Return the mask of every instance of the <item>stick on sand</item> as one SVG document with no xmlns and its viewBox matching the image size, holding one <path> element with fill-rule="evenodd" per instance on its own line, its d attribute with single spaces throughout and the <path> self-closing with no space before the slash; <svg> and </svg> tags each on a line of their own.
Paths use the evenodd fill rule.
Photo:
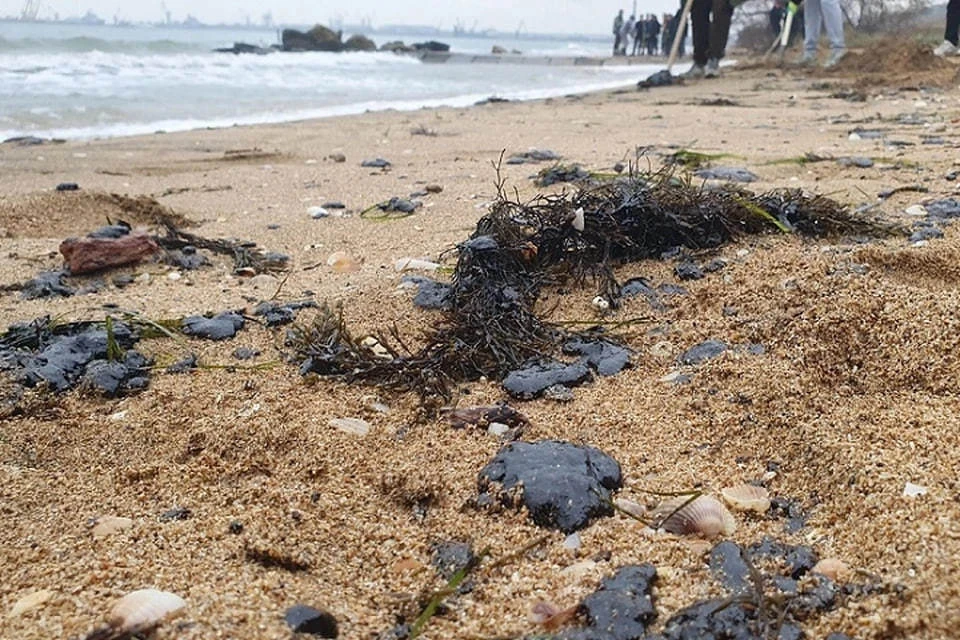
<svg viewBox="0 0 960 640">
<path fill-rule="evenodd" d="M 668 59 L 666 70 L 670 72 L 676 60 L 679 49 L 680 42 L 685 37 L 685 28 L 692 6 L 693 0 L 686 0 L 681 16 L 680 20 L 676 27 L 671 49 L 670 55 Z"/>
</svg>

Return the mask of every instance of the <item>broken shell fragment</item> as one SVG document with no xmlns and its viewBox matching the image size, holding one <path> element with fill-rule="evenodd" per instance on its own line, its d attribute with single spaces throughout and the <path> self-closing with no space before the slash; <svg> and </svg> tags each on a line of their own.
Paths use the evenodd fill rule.
<svg viewBox="0 0 960 640">
<path fill-rule="evenodd" d="M 724 502 L 736 511 L 753 511 L 761 514 L 765 513 L 769 510 L 771 503 L 767 489 L 758 486 L 747 484 L 742 484 L 732 487 L 724 488 L 721 492 Z"/>
<path fill-rule="evenodd" d="M 823 558 L 817 562 L 811 570 L 812 573 L 817 573 L 825 576 L 835 582 L 843 581 L 850 576 L 850 571 L 848 565 L 843 561 L 837 558 Z"/>
<path fill-rule="evenodd" d="M 584 209 L 581 207 L 576 210 L 571 221 L 571 225 L 576 231 L 583 232 L 585 228 Z"/>
<path fill-rule="evenodd" d="M 660 528 L 670 533 L 681 535 L 696 535 L 706 538 L 712 538 L 722 534 L 731 535 L 736 530 L 736 523 L 732 515 L 720 501 L 710 496 L 700 496 L 692 500 L 687 496 L 681 496 L 667 501 L 657 507 L 654 512 L 655 519 L 660 520 Z"/>
<path fill-rule="evenodd" d="M 150 628 L 160 623 L 168 617 L 186 607 L 186 602 L 175 594 L 154 589 L 141 589 L 128 594 L 116 602 L 111 611 L 110 626 L 117 628 L 131 631 Z"/>
<path fill-rule="evenodd" d="M 101 516 L 94 521 L 91 530 L 92 535 L 97 538 L 106 536 L 131 528 L 134 524 L 132 519 L 124 517 L 112 516 Z"/>
<path fill-rule="evenodd" d="M 54 592 L 49 590 L 43 589 L 28 594 L 19 599 L 12 607 L 8 615 L 9 618 L 15 618 L 31 610 L 41 606 L 50 600 L 53 596 Z"/>
<path fill-rule="evenodd" d="M 346 252 L 341 251 L 337 251 L 329 255 L 327 260 L 327 264 L 335 273 L 352 273 L 360 271 L 362 265 L 362 261 L 355 258 Z"/>
</svg>

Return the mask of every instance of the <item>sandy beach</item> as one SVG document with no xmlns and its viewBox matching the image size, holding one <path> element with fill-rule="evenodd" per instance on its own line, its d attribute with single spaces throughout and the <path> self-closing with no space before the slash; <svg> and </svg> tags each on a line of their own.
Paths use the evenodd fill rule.
<svg viewBox="0 0 960 640">
<path fill-rule="evenodd" d="M 416 394 L 392 394 L 372 386 L 307 377 L 279 356 L 284 332 L 250 323 L 233 339 L 219 343 L 181 336 L 143 340 L 137 348 L 157 363 L 147 390 L 117 399 L 33 389 L 15 397 L 5 382 L 0 410 L 0 638 L 82 638 L 105 622 L 112 602 L 132 590 L 153 587 L 181 595 L 188 607 L 156 631 L 155 638 L 288 638 L 283 612 L 300 602 L 332 613 L 344 638 L 372 638 L 418 616 L 425 595 L 445 584 L 430 565 L 434 544 L 459 540 L 500 559 L 549 534 L 535 549 L 473 576 L 473 590 L 451 598 L 424 630 L 422 638 L 518 638 L 546 632 L 529 614 L 538 601 L 572 608 L 622 565 L 647 561 L 657 567 L 657 625 L 698 600 L 723 594 L 706 563 L 713 541 L 653 532 L 619 513 L 582 529 L 579 549 L 565 548 L 565 534 L 538 528 L 523 511 L 476 509 L 477 475 L 504 443 L 482 429 L 453 429 L 443 417 L 423 419 Z M 594 172 L 612 172 L 619 162 L 654 170 L 679 149 L 719 155 L 711 164 L 747 168 L 759 177 L 748 189 L 802 188 L 908 227 L 917 219 L 907 208 L 960 194 L 960 66 L 932 66 L 920 56 L 881 78 L 857 60 L 831 74 L 742 65 L 719 80 L 639 91 L 632 85 L 616 91 L 531 102 L 375 113 L 302 122 L 32 146 L 0 145 L 0 327 L 50 314 L 62 322 L 98 319 L 122 309 L 156 320 L 255 307 L 260 300 L 313 300 L 339 305 L 355 336 L 395 329 L 414 345 L 439 312 L 414 308 L 394 263 L 413 256 L 454 266 L 456 245 L 468 238 L 497 195 L 498 158 L 546 148 Z M 604 316 L 591 303 L 597 292 L 589 284 L 550 293 L 557 317 L 581 321 L 627 321 L 617 334 L 634 352 L 630 369 L 576 388 L 572 402 L 511 400 L 496 379 L 457 385 L 461 407 L 507 401 L 530 420 L 522 440 L 556 439 L 597 447 L 621 463 L 625 484 L 618 497 L 655 505 L 657 492 L 699 490 L 718 497 L 722 488 L 764 478 L 772 495 L 795 501 L 808 519 L 789 533 L 782 517 L 735 512 L 737 531 L 728 539 L 746 545 L 770 536 L 845 562 L 843 582 L 872 586 L 800 625 L 809 639 L 840 632 L 859 639 L 952 637 L 960 623 L 960 427 L 960 226 L 928 240 L 804 239 L 788 234 L 754 236 L 695 257 L 700 264 L 719 257 L 727 266 L 691 282 L 659 312 L 637 297 Z M 205 269 L 184 272 L 152 261 L 70 281 L 78 289 L 100 278 L 107 284 L 91 294 L 23 301 L 16 285 L 62 265 L 59 243 L 121 218 L 139 226 L 150 222 L 101 194 L 151 197 L 190 223 L 188 231 L 209 238 L 239 238 L 291 256 L 285 272 L 239 277 L 222 255 Z M 522 199 L 576 189 L 567 183 L 539 189 L 530 178 L 548 163 L 501 166 L 507 192 Z M 423 190 L 439 184 L 410 216 L 386 222 L 358 215 L 374 204 Z M 708 339 L 764 347 L 759 354 L 738 347 L 691 370 L 677 365 L 677 354 Z M 617 267 L 616 278 L 679 284 L 672 260 L 647 260 Z M 131 518 L 132 527 L 95 536 L 90 524 L 104 515 Z M 185 375 L 164 374 L 164 368 L 193 351 L 203 366 Z M 365 436 L 331 427 L 333 418 L 362 418 L 371 426 Z M 326 261 L 340 251 L 362 263 L 357 271 L 338 273 Z M 15 616 L 9 614 L 22 597 L 49 590 L 47 601 Z M 333 201 L 347 208 L 316 220 L 307 211 Z M 255 560 L 266 556 L 296 560 L 297 571 Z M 242 363 L 230 355 L 240 346 L 261 354 Z M 390 161 L 388 170 L 360 166 L 376 157 Z M 870 158 L 871 166 L 842 165 L 840 158 Z M 135 277 L 127 287 L 110 284 L 121 273 Z M 80 191 L 55 192 L 64 181 L 78 183 Z M 177 507 L 189 510 L 185 517 L 161 517 Z M 675 384 L 679 370 L 693 375 L 688 384 Z M 904 496 L 908 483 L 923 488 L 921 495 Z"/>
</svg>

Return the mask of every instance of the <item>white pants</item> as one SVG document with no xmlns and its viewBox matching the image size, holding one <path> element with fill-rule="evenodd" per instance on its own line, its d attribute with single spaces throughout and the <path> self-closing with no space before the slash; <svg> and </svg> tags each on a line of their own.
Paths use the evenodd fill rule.
<svg viewBox="0 0 960 640">
<path fill-rule="evenodd" d="M 820 37 L 822 23 L 824 24 L 830 44 L 832 50 L 845 50 L 845 44 L 843 28 L 843 18 L 839 0 L 804 0 L 805 51 L 810 52 L 816 51 Z"/>
</svg>

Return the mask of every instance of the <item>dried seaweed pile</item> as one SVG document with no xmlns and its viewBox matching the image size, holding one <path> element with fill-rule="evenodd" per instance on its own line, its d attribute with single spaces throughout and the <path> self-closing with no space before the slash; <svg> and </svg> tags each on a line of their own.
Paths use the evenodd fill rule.
<svg viewBox="0 0 960 640">
<path fill-rule="evenodd" d="M 581 188 L 577 193 L 542 196 L 525 203 L 507 198 L 503 191 L 489 214 L 481 219 L 470 239 L 458 246 L 458 261 L 451 281 L 450 304 L 425 337 L 425 346 L 415 351 L 406 349 L 400 336 L 354 339 L 338 314 L 326 308 L 311 327 L 301 327 L 288 334 L 288 344 L 303 361 L 302 371 L 373 383 L 392 390 L 417 391 L 426 407 L 450 401 L 452 383 L 486 377 L 499 379 L 527 362 L 552 357 L 564 342 L 577 335 L 538 315 L 536 307 L 542 289 L 565 281 L 594 282 L 614 307 L 620 295 L 614 267 L 627 262 L 658 257 L 677 246 L 692 251 L 716 248 L 746 234 L 795 232 L 807 236 L 856 235 L 891 235 L 897 229 L 860 218 L 832 199 L 795 190 L 757 194 L 739 189 L 707 190 L 664 171 Z"/>
</svg>

